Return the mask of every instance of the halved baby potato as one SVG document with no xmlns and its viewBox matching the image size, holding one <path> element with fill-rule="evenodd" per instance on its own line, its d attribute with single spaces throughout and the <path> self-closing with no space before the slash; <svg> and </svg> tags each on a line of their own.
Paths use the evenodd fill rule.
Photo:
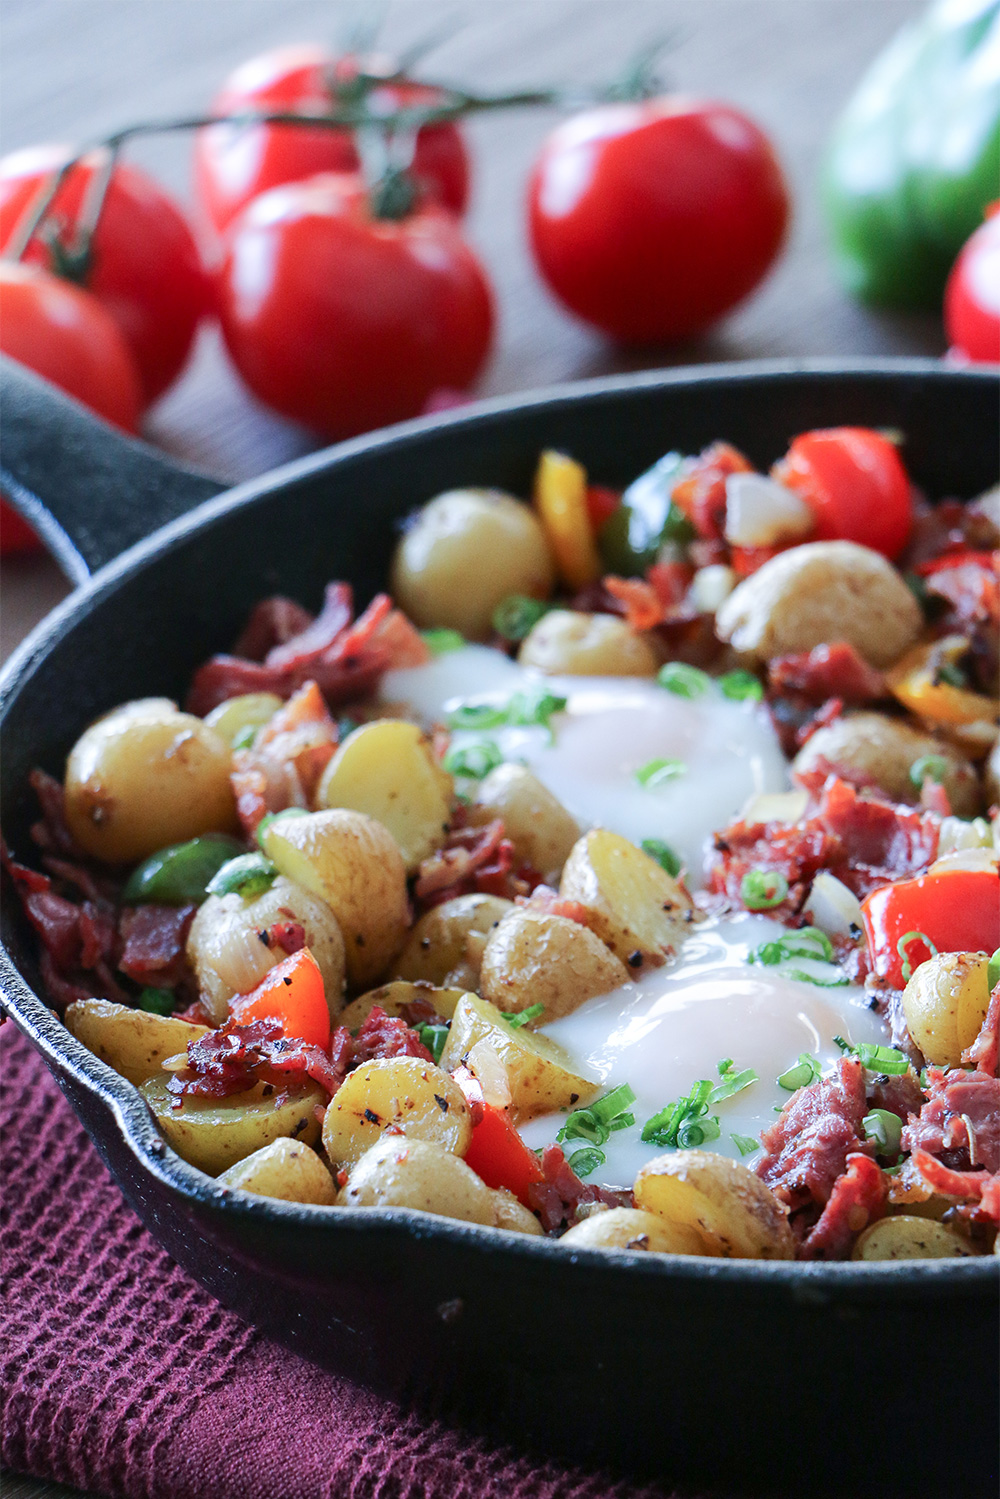
<svg viewBox="0 0 1000 1499">
<path fill-rule="evenodd" d="M 653 859 L 621 835 L 596 828 L 579 839 L 566 861 L 560 886 L 560 896 L 580 902 L 588 911 L 587 924 L 628 968 L 632 977 L 671 958 L 689 933 L 696 918 L 695 908 L 684 888 Z"/>
<path fill-rule="evenodd" d="M 516 907 L 492 932 L 486 944 L 481 965 L 480 984 L 482 996 L 503 1011 L 520 1012 L 536 1004 L 544 1005 L 543 1013 L 534 1024 L 543 1026 L 570 1013 L 591 997 L 606 994 L 630 981 L 628 969 L 588 927 L 562 916 Z"/>
<path fill-rule="evenodd" d="M 405 1007 L 419 1000 L 432 1004 L 436 1013 L 447 1019 L 451 1018 L 459 1001 L 467 991 L 455 988 L 444 988 L 420 981 L 395 980 L 378 988 L 370 990 L 353 1001 L 337 1016 L 337 1023 L 355 1031 L 362 1026 L 377 1005 L 389 1016 L 400 1016 Z"/>
<path fill-rule="evenodd" d="M 425 912 L 414 926 L 403 950 L 395 964 L 395 971 L 399 978 L 414 981 L 426 981 L 436 985 L 446 984 L 450 974 L 459 969 L 477 977 L 482 952 L 469 945 L 470 937 L 485 937 L 515 907 L 511 901 L 494 895 L 474 893 L 447 900 Z"/>
<path fill-rule="evenodd" d="M 546 1036 L 510 1026 L 494 1005 L 473 995 L 465 995 L 458 1004 L 441 1060 L 441 1066 L 452 1070 L 463 1064 L 471 1051 L 484 1041 L 498 1057 L 507 1072 L 515 1118 L 522 1120 L 541 1114 L 575 1107 L 578 1102 L 592 1098 L 599 1090 L 598 1083 L 578 1073 L 572 1060 L 564 1050 Z"/>
<path fill-rule="evenodd" d="M 336 1189 L 330 1172 L 315 1151 L 301 1142 L 282 1136 L 225 1171 L 216 1179 L 219 1185 L 261 1196 L 299 1203 L 332 1206 L 336 1196 Z"/>
<path fill-rule="evenodd" d="M 402 1056 L 365 1063 L 349 1074 L 327 1107 L 323 1127 L 323 1144 L 332 1162 L 338 1165 L 356 1163 L 387 1130 L 399 1131 L 411 1138 L 433 1141 L 457 1156 L 466 1154 L 472 1134 L 469 1106 L 460 1088 L 444 1069 L 414 1057 Z"/>
<path fill-rule="evenodd" d="M 168 1091 L 168 1077 L 162 1074 L 143 1083 L 140 1090 L 170 1146 L 189 1163 L 214 1176 L 284 1136 L 310 1146 L 319 1139 L 320 1127 L 316 1111 L 326 1100 L 319 1087 L 306 1084 L 279 1090 L 273 1084 L 259 1083 L 252 1088 L 220 1099 L 187 1094 L 179 1098 Z"/>
<path fill-rule="evenodd" d="M 945 1225 L 922 1216 L 900 1214 L 881 1219 L 864 1230 L 855 1244 L 851 1259 L 858 1261 L 874 1261 L 970 1257 L 976 1253 L 967 1240 Z"/>
<path fill-rule="evenodd" d="M 158 1015 L 101 999 L 93 998 L 75 1002 L 67 1008 L 64 1017 L 67 1028 L 93 1053 L 136 1086 L 161 1073 L 164 1059 L 186 1051 L 188 1044 L 207 1033 L 207 1027 L 193 1024 L 178 1018 Z"/>
<path fill-rule="evenodd" d="M 642 1167 L 636 1178 L 634 1192 L 636 1206 L 696 1231 L 702 1243 L 701 1253 L 726 1257 L 793 1260 L 796 1245 L 784 1211 L 767 1185 L 748 1168 L 725 1157 L 698 1150 L 682 1150 L 655 1158 Z"/>
<path fill-rule="evenodd" d="M 492 1192 L 465 1162 L 435 1141 L 396 1135 L 383 1135 L 352 1167 L 348 1181 L 337 1198 L 337 1206 L 403 1207 L 486 1226 L 495 1226 L 497 1216 Z"/>
<path fill-rule="evenodd" d="M 612 1208 L 604 1212 L 593 1213 L 569 1229 L 559 1240 L 560 1245 L 571 1249 L 582 1248 L 664 1253 L 678 1255 L 703 1255 L 707 1252 L 697 1231 L 685 1224 L 672 1222 L 657 1214 L 642 1209 Z"/>
<path fill-rule="evenodd" d="M 990 1002 L 988 971 L 989 958 L 986 953 L 951 952 L 937 954 L 916 968 L 903 993 L 902 1007 L 908 1030 L 927 1061 L 933 1065 L 951 1067 L 960 1065 L 963 1051 L 975 1041 L 984 1021 Z"/>
</svg>

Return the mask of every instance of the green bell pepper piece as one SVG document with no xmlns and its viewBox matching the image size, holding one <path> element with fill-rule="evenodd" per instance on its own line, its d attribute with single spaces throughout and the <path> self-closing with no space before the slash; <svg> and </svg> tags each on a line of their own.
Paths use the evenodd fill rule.
<svg viewBox="0 0 1000 1499">
<path fill-rule="evenodd" d="M 823 194 L 836 268 L 841 282 L 850 293 L 876 306 L 939 309 L 947 274 L 963 243 L 982 221 L 985 207 L 1000 195 L 1000 0 L 936 0 L 924 17 L 906 26 L 869 69 L 835 129 L 824 173 Z"/>
<path fill-rule="evenodd" d="M 279 874 L 276 865 L 262 853 L 244 853 L 226 862 L 213 877 L 208 886 L 208 894 L 221 896 L 236 893 L 247 901 L 255 898 L 270 888 Z"/>
<path fill-rule="evenodd" d="M 684 543 L 694 538 L 694 531 L 686 517 L 672 501 L 672 490 L 680 478 L 686 460 L 680 453 L 670 452 L 624 490 L 620 506 L 601 527 L 598 537 L 598 545 L 605 570 L 623 577 L 642 576 L 656 560 L 661 547 L 668 541 Z"/>
<path fill-rule="evenodd" d="M 207 834 L 184 843 L 167 847 L 151 855 L 133 871 L 122 892 L 122 903 L 129 904 L 152 902 L 178 906 L 201 903 L 207 898 L 209 883 L 223 865 L 244 851 L 244 845 L 234 838 L 219 834 Z"/>
</svg>

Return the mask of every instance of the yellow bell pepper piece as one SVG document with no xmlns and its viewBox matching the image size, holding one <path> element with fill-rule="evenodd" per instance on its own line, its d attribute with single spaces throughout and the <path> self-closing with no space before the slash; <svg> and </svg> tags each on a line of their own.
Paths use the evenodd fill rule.
<svg viewBox="0 0 1000 1499">
<path fill-rule="evenodd" d="M 962 636 L 947 636 L 942 639 L 917 646 L 903 656 L 887 674 L 887 682 L 895 697 L 907 708 L 931 724 L 943 726 L 963 726 L 981 722 L 994 723 L 1000 714 L 997 703 L 990 698 L 950 683 L 942 675 L 942 670 L 956 664 L 968 647 L 968 641 Z"/>
<path fill-rule="evenodd" d="M 569 589 L 576 590 L 599 579 L 603 570 L 593 535 L 586 503 L 587 475 L 583 466 L 566 455 L 554 450 L 546 450 L 541 455 L 534 484 L 534 504 L 547 538 L 561 582 Z"/>
</svg>

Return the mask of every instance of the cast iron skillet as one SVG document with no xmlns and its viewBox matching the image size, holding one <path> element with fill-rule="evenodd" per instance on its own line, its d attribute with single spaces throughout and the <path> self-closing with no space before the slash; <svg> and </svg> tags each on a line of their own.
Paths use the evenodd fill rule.
<svg viewBox="0 0 1000 1499">
<path fill-rule="evenodd" d="M 422 1407 L 546 1453 L 675 1480 L 800 1490 L 930 1492 L 948 1478 L 967 1492 L 987 1491 L 996 1461 L 997 1271 L 991 1260 L 809 1265 L 603 1255 L 394 1210 L 322 1210 L 227 1194 L 164 1147 L 137 1092 L 73 1039 L 41 998 L 32 942 L 14 910 L 7 909 L 0 979 L 6 1009 L 40 1049 L 131 1204 L 173 1256 L 230 1307 L 308 1357 Z M 327 579 L 352 579 L 362 605 L 384 580 L 398 520 L 417 504 L 452 485 L 497 485 L 523 494 L 542 446 L 571 450 L 600 482 L 624 483 L 673 446 L 691 451 L 724 436 L 766 466 L 796 432 L 819 425 L 864 424 L 903 430 L 909 469 L 931 495 L 973 496 L 997 480 L 998 386 L 995 377 L 911 360 L 861 364 L 749 365 L 622 377 L 501 401 L 353 441 L 219 496 L 217 485 L 122 437 L 18 370 L 6 372 L 3 486 L 44 535 L 80 588 L 22 647 L 3 674 L 2 819 L 8 842 L 25 855 L 34 808 L 25 777 L 36 763 L 60 775 L 67 751 L 87 722 L 121 701 L 154 693 L 180 697 L 196 665 L 231 642 L 256 599 L 278 590 L 317 608 Z"/>
</svg>

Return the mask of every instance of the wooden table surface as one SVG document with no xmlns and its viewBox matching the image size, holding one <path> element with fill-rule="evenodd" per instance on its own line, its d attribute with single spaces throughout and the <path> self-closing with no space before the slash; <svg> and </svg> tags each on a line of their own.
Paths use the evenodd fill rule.
<svg viewBox="0 0 1000 1499">
<path fill-rule="evenodd" d="M 901 24 L 924 8 L 923 0 L 478 0 L 372 0 L 364 11 L 384 10 L 381 38 L 390 52 L 433 37 L 443 38 L 422 66 L 425 76 L 468 83 L 483 90 L 606 80 L 645 42 L 670 39 L 664 70 L 677 90 L 726 99 L 752 114 L 772 136 L 796 197 L 794 224 L 783 260 L 758 293 L 708 335 L 675 349 L 619 350 L 570 317 L 545 293 L 526 247 L 522 208 L 524 184 L 539 143 L 558 116 L 548 111 L 509 113 L 469 124 L 477 174 L 468 231 L 497 288 L 501 322 L 495 352 L 480 386 L 483 393 L 506 392 L 619 370 L 772 356 L 940 353 L 941 328 L 936 318 L 878 314 L 853 306 L 831 278 L 815 186 L 831 124 L 869 60 Z M 202 110 L 230 69 L 249 56 L 288 41 L 321 40 L 337 45 L 364 7 L 318 0 L 4 0 L 0 65 L 0 145 L 5 152 L 44 140 L 89 140 L 130 120 Z M 307 435 L 266 412 L 239 387 L 211 330 L 206 330 L 187 374 L 148 416 L 148 439 L 224 478 L 236 480 L 257 474 L 313 446 Z M 64 593 L 67 587 L 51 560 L 14 558 L 1 564 L 3 655 Z M 188 193 L 189 145 L 176 137 L 148 142 L 135 155 L 183 198 Z M 4 1492 L 11 1499 L 56 1499 L 71 1492 L 56 1484 L 7 1476 Z"/>
</svg>

